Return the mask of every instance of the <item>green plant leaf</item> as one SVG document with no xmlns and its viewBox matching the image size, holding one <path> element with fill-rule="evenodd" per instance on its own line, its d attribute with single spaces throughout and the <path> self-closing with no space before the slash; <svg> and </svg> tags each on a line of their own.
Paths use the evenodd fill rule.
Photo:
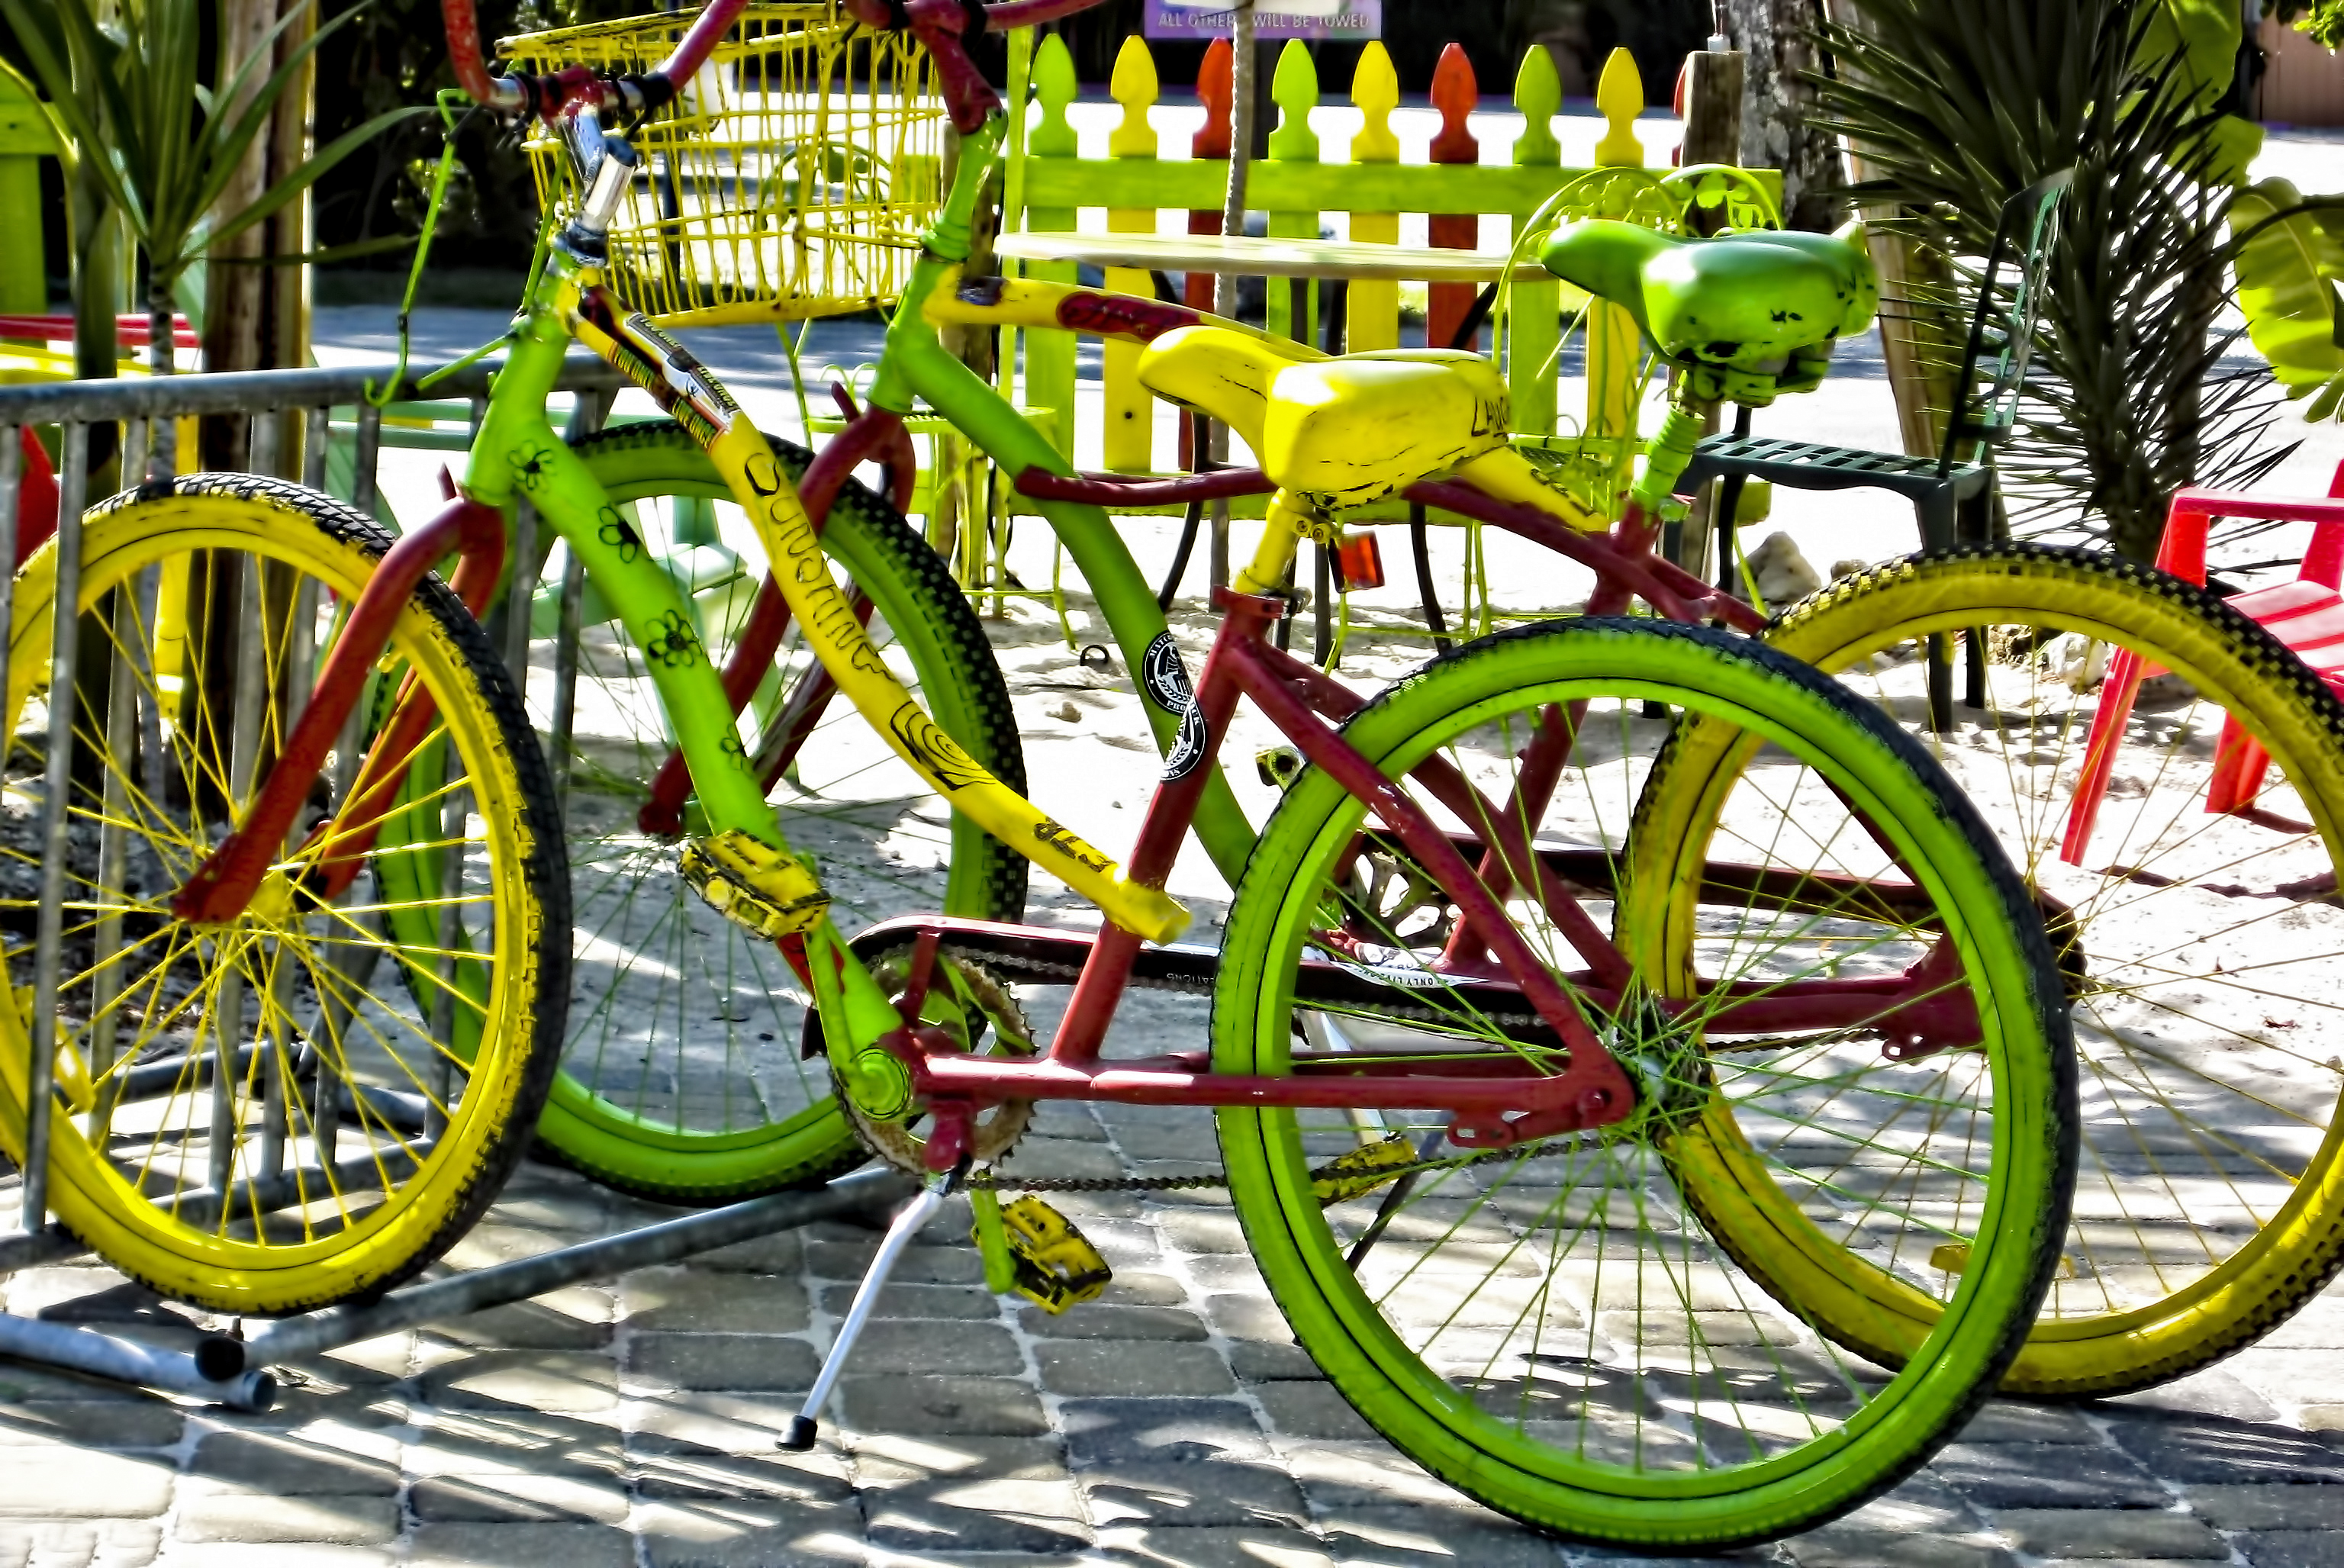
<svg viewBox="0 0 2344 1568">
<path fill-rule="evenodd" d="M 2232 204 L 2232 225 L 2252 233 L 2235 258 L 2238 305 L 2247 320 L 2249 337 L 2291 400 L 2309 400 L 2303 413 L 2308 420 L 2329 419 L 2344 397 L 2344 305 L 2337 285 L 2344 277 L 2344 225 L 2335 213 L 2300 209 L 2299 193 L 2286 180 L 2268 178 L 2240 194 Z"/>
</svg>

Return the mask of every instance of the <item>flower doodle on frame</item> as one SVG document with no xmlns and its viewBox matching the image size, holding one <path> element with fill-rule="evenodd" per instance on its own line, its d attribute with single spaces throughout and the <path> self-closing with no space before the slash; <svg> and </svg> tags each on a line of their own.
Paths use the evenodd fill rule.
<svg viewBox="0 0 2344 1568">
<path fill-rule="evenodd" d="M 524 491 L 534 493 L 545 486 L 547 468 L 554 457 L 551 449 L 540 443 L 513 448 L 506 455 L 506 461 Z"/>
<path fill-rule="evenodd" d="M 625 517 L 610 505 L 599 508 L 597 537 L 601 543 L 616 551 L 621 564 L 631 565 L 642 552 L 642 541 Z"/>
<path fill-rule="evenodd" d="M 701 642 L 682 612 L 670 610 L 663 612 L 657 622 L 654 633 L 644 644 L 645 655 L 669 668 L 680 668 L 692 664 L 701 657 Z"/>
</svg>

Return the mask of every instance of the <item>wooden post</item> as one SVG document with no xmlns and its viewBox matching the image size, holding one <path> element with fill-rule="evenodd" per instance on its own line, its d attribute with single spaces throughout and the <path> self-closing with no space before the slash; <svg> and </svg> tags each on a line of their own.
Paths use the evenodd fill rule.
<svg viewBox="0 0 2344 1568">
<path fill-rule="evenodd" d="M 1738 164 L 1743 76 L 1743 56 L 1739 51 L 1698 51 L 1686 56 L 1683 131 L 1679 161 L 1684 167 L 1704 164 Z M 1694 208 L 1691 219 L 1697 231 L 1708 235 L 1725 224 L 1723 206 L 1714 208 Z"/>
<path fill-rule="evenodd" d="M 1478 85 L 1470 61 L 1459 44 L 1448 43 L 1435 66 L 1430 97 L 1442 120 L 1441 128 L 1432 140 L 1430 161 L 1435 164 L 1478 164 L 1480 145 L 1468 127 L 1467 117 L 1478 103 Z M 1441 349 L 1451 347 L 1478 292 L 1472 284 L 1434 284 L 1429 286 L 1426 346 Z M 1428 219 L 1428 238 L 1432 248 L 1478 249 L 1479 217 L 1474 214 L 1433 214 Z"/>
<path fill-rule="evenodd" d="M 1945 416 L 1953 396 L 1949 360 L 1956 337 L 1937 302 L 1951 298 L 1951 279 L 1942 258 L 1868 221 L 1867 243 L 1879 277 L 1881 307 L 1878 319 L 1884 355 L 1906 455 L 1935 457 L 1941 448 Z M 1826 13 L 1834 24 L 1854 29 L 1865 25 L 1861 10 L 1843 0 L 1825 0 Z M 1864 158 L 1852 147 L 1843 147 L 1850 179 L 1860 182 L 1869 176 Z M 1866 220 L 1892 216 L 1891 209 L 1875 207 L 1862 212 Z"/>
<path fill-rule="evenodd" d="M 45 313 L 47 299 L 38 158 L 56 153 L 45 122 L 35 103 L 13 74 L 0 73 L 0 310 L 15 314 Z"/>
<path fill-rule="evenodd" d="M 1189 151 L 1192 160 L 1227 161 L 1230 153 L 1233 59 L 1229 40 L 1217 38 L 1211 41 L 1200 64 L 1196 89 L 1205 112 L 1203 124 L 1192 136 Z M 1185 301 L 1191 309 L 1209 312 L 1214 309 L 1215 274 L 1190 270 L 1184 278 Z M 1217 209 L 1188 210 L 1187 233 L 1197 236 L 1219 235 L 1223 215 Z M 1184 417 L 1179 423 L 1179 462 L 1184 471 L 1196 469 L 1196 420 Z"/>
<path fill-rule="evenodd" d="M 1152 467 L 1153 398 L 1138 382 L 1136 364 L 1143 349 L 1137 343 L 1109 339 L 1103 345 L 1104 465 L 1113 471 L 1148 471 Z M 1123 120 L 1109 135 L 1109 154 L 1113 158 L 1153 165 L 1160 145 L 1148 116 L 1160 93 L 1157 69 L 1145 42 L 1136 34 L 1126 36 L 1113 71 L 1109 93 L 1123 108 Z M 1157 214 L 1154 207 L 1111 207 L 1106 215 L 1109 232 L 1150 234 L 1156 231 Z M 1106 268 L 1103 282 L 1109 291 L 1153 295 L 1153 278 L 1146 269 Z M 1144 193 L 1150 186 L 1146 167 L 1136 167 L 1117 184 L 1120 189 Z"/>
<path fill-rule="evenodd" d="M 1268 157 L 1275 162 L 1317 164 L 1319 160 L 1319 144 L 1308 118 L 1318 97 L 1318 78 L 1308 49 L 1299 39 L 1288 40 L 1273 76 L 1272 95 L 1281 112 L 1279 125 L 1268 137 Z M 1267 280 L 1265 329 L 1271 334 L 1309 341 L 1315 335 L 1317 281 L 1271 278 Z M 1267 214 L 1266 233 L 1272 238 L 1318 238 L 1323 215 L 1315 211 L 1272 211 Z"/>
<path fill-rule="evenodd" d="M 1560 284 L 1542 278 L 1509 281 L 1501 286 L 1508 291 L 1506 359 L 1515 432 L 1536 435 L 1553 434 L 1557 421 L 1556 374 L 1550 365 L 1560 338 Z M 1557 167 L 1561 162 L 1561 147 L 1550 123 L 1561 106 L 1561 88 L 1550 52 L 1535 42 L 1526 52 L 1514 83 L 1514 101 L 1526 125 L 1513 149 L 1512 163 L 1522 167 Z M 1521 216 L 1509 237 L 1519 240 Z"/>
<path fill-rule="evenodd" d="M 1589 435 L 1622 438 L 1635 433 L 1637 415 L 1635 387 L 1642 357 L 1641 333 L 1626 309 L 1600 299 L 1590 307 L 1587 320 L 1587 361 L 1590 406 L 1586 427 Z M 1596 146 L 1594 162 L 1599 167 L 1642 167 L 1645 155 L 1632 126 L 1645 103 L 1641 77 L 1632 56 L 1624 47 L 1613 49 L 1598 81 L 1597 106 L 1609 126 Z"/>
<path fill-rule="evenodd" d="M 1074 449 L 1076 376 L 1075 334 L 1062 329 L 1036 328 L 1026 335 L 1025 394 L 1029 407 L 1052 410 L 1054 439 L 1061 452 L 1072 457 Z M 1033 70 L 1035 88 L 1042 113 L 1027 141 L 1031 160 L 1076 157 L 1079 140 L 1066 113 L 1078 89 L 1073 60 L 1062 35 L 1054 34 L 1045 38 L 1036 52 Z M 1034 207 L 1026 213 L 1026 228 L 1032 232 L 1068 232 L 1076 228 L 1076 209 Z M 1038 279 L 1072 283 L 1077 271 L 1072 263 L 1032 263 L 1029 269 Z"/>
<path fill-rule="evenodd" d="M 1349 154 L 1353 165 L 1398 164 L 1400 144 L 1389 121 L 1399 97 L 1397 73 L 1382 42 L 1372 41 L 1365 46 L 1355 70 L 1351 98 L 1361 112 L 1364 124 L 1350 144 Z M 1348 286 L 1345 322 L 1347 349 L 1352 352 L 1399 347 L 1399 285 L 1393 281 L 1356 279 Z M 1355 242 L 1397 244 L 1400 234 L 1399 213 L 1353 213 L 1349 236 Z"/>
</svg>

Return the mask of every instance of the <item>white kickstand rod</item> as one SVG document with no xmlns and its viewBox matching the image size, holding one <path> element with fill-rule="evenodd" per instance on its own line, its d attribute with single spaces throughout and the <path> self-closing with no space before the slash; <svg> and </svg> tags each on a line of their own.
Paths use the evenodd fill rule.
<svg viewBox="0 0 2344 1568">
<path fill-rule="evenodd" d="M 777 1445 L 791 1452 L 808 1452 L 815 1446 L 818 1431 L 818 1414 L 830 1396 L 892 1272 L 914 1235 L 935 1216 L 956 1184 L 961 1172 L 956 1171 L 933 1176 L 918 1196 L 895 1216 L 879 1247 L 800 1411 Z"/>
</svg>

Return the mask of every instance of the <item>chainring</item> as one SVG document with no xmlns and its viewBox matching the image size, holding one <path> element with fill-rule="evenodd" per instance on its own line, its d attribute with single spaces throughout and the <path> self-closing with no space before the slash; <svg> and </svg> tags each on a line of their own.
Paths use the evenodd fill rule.
<svg viewBox="0 0 2344 1568">
<path fill-rule="evenodd" d="M 946 952 L 936 954 L 920 1022 L 953 1035 L 965 1049 L 984 1043 L 989 1055 L 1026 1057 L 1038 1054 L 1029 1025 L 1005 982 L 983 966 Z M 879 1121 L 864 1115 L 842 1085 L 834 1084 L 834 1091 L 864 1146 L 893 1167 L 924 1177 L 930 1174 L 924 1163 L 925 1138 L 915 1129 L 925 1113 L 918 1112 L 900 1122 Z M 1013 1148 L 1031 1120 L 1034 1101 L 1012 1098 L 985 1108 L 975 1117 L 971 1153 L 979 1165 L 996 1163 Z M 893 999 L 901 1000 L 908 976 L 912 951 L 907 948 L 888 954 L 870 965 L 871 973 Z"/>
</svg>

